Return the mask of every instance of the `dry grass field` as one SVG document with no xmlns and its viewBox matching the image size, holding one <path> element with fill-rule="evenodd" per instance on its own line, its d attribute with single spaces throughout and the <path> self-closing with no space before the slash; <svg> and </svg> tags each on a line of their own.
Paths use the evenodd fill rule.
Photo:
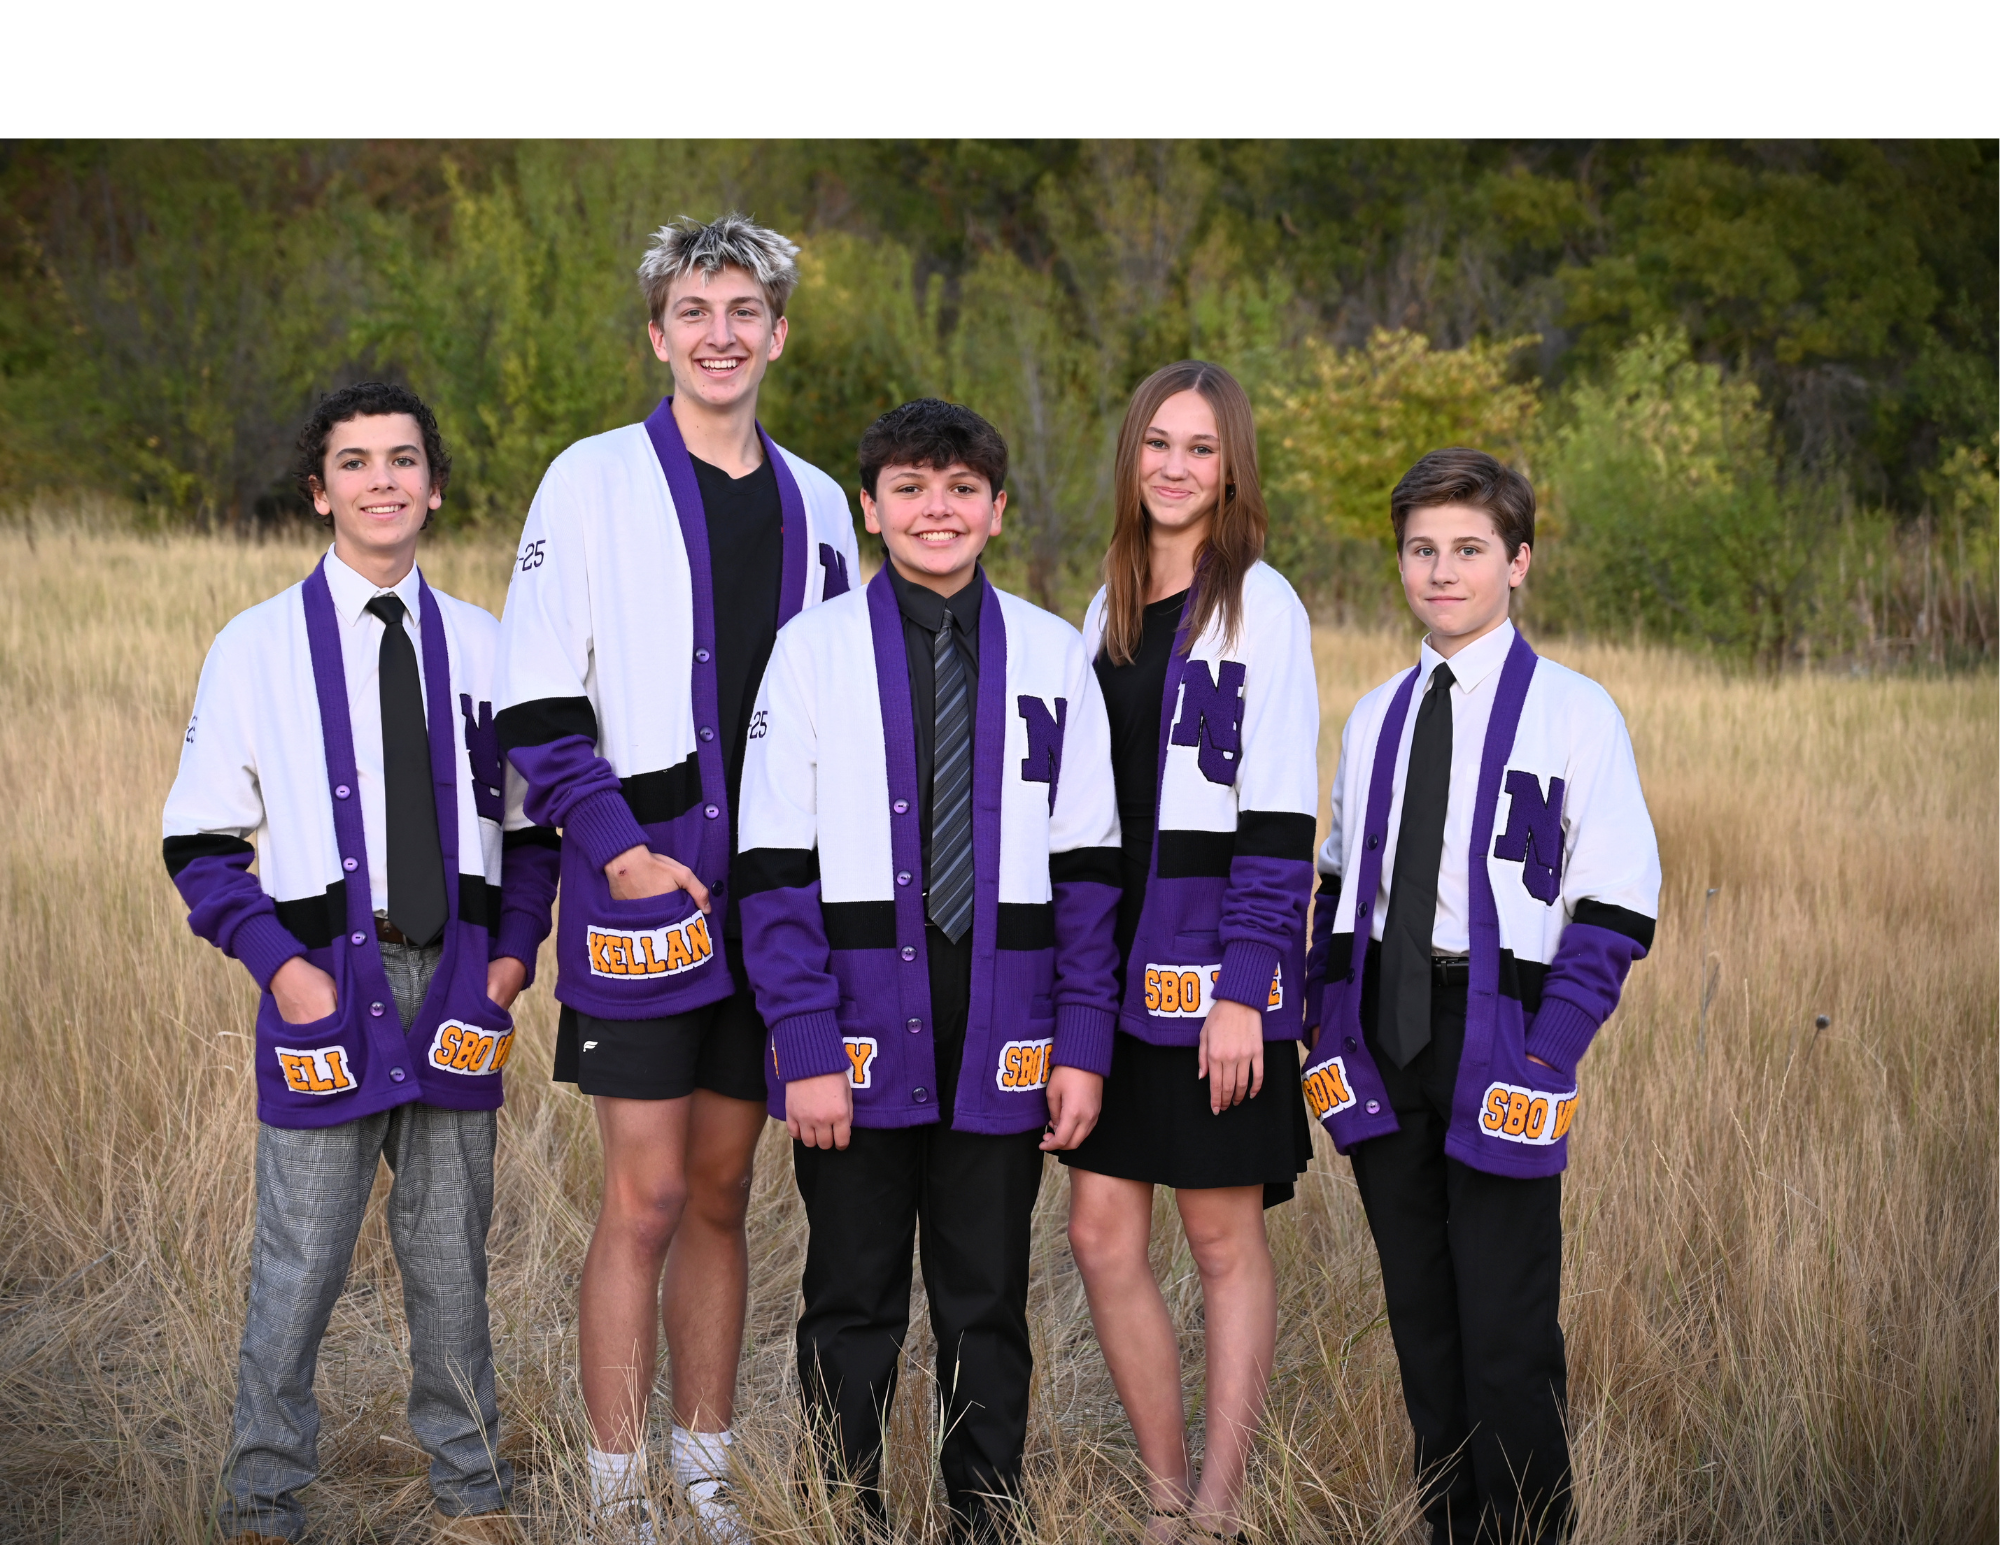
<svg viewBox="0 0 2000 1545">
<path fill-rule="evenodd" d="M 1993 1541 L 1996 1531 L 1996 700 L 1994 680 L 1731 679 L 1676 655 L 1549 643 L 1547 652 L 1604 680 L 1629 716 L 1665 857 L 1660 941 L 1586 1066 L 1569 1183 L 1566 1313 L 1583 1541 Z M 159 817 L 204 648 L 226 617 L 301 576 L 313 549 L 65 532 L 0 530 L 0 992 L 0 1541 L 203 1541 L 232 1397 L 252 1210 L 253 1089 L 244 1061 L 255 993 L 242 970 L 190 935 L 159 858 Z M 1404 1421 L 1369 1242 L 1347 1166 L 1326 1148 L 1294 1204 L 1271 1215 L 1284 1304 L 1269 1429 L 1255 1476 L 1252 1535 L 1260 1541 L 1414 1541 Z M 572 1370 L 572 1296 L 592 1214 L 596 1140 L 584 1100 L 545 1081 L 553 1001 L 531 992 L 503 1119 L 492 1283 L 506 1439 L 536 1539 L 574 1541 L 580 1405 Z M 379 1214 L 369 1224 L 320 1364 L 324 1479 L 307 1495 L 318 1542 L 424 1539 L 424 1463 L 400 1414 L 405 1365 L 399 1286 Z M 1041 1542 L 1118 1539 L 1137 1498 L 1134 1459 L 1063 1240 L 1066 1184 L 1050 1166 L 1032 1308 L 1040 1367 L 1029 1452 Z M 799 1542 L 837 1537 L 827 1503 L 792 1487 L 791 1325 L 803 1234 L 780 1130 L 762 1151 L 753 1216 L 754 1285 L 742 1415 L 759 1536 Z M 1408 656 L 1399 639 L 1326 631 L 1319 640 L 1326 774 L 1350 703 Z M 928 1523 L 926 1338 L 914 1335 L 891 1461 L 896 1510 L 913 1536 Z M 498 547 L 440 544 L 426 555 L 433 579 L 498 610 L 509 556 Z M 1194 1351 L 1200 1340 L 1193 1271 L 1166 1209 L 1156 1258 Z"/>
</svg>

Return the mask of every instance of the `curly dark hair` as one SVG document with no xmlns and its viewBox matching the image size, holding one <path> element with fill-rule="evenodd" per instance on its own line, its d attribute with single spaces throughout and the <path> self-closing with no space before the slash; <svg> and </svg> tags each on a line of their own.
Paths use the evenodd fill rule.
<svg viewBox="0 0 2000 1545">
<path fill-rule="evenodd" d="M 986 479 L 993 494 L 1002 491 L 1009 464 L 1006 442 L 995 427 L 969 408 L 930 397 L 906 402 L 879 417 L 862 435 L 858 452 L 861 489 L 874 498 L 879 473 L 889 464 L 942 470 L 961 463 Z"/>
<path fill-rule="evenodd" d="M 407 414 L 419 424 L 432 487 L 443 498 L 450 479 L 451 458 L 431 409 L 412 391 L 401 384 L 372 381 L 345 386 L 322 397 L 300 431 L 295 446 L 291 477 L 310 508 L 315 494 L 324 488 L 324 465 L 332 432 L 337 425 L 357 418 Z M 322 525 L 332 526 L 331 515 L 318 517 Z M 435 512 L 426 515 L 426 529 Z"/>
</svg>

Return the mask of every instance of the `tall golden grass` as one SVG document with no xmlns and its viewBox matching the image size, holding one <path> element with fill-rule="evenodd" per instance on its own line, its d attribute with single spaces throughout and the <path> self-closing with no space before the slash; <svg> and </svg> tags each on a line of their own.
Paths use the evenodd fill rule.
<svg viewBox="0 0 2000 1545">
<path fill-rule="evenodd" d="M 1583 1541 L 1992 1541 L 1996 1532 L 1996 701 L 1994 680 L 1731 679 L 1674 654 L 1550 643 L 1547 652 L 1603 680 L 1630 719 L 1666 865 L 1658 944 L 1586 1065 L 1567 1201 L 1565 1294 Z M 203 652 L 223 620 L 302 575 L 314 549 L 43 529 L 0 532 L 0 938 L 0 1538 L 10 1541 L 202 1541 L 227 1438 L 252 1210 L 251 987 L 240 968 L 190 936 L 158 857 L 158 820 Z M 1370 1244 L 1347 1166 L 1324 1146 L 1295 1203 L 1271 1214 L 1283 1307 L 1269 1428 L 1254 1477 L 1252 1536 L 1273 1541 L 1414 1541 L 1407 1435 Z M 572 1367 L 573 1292 L 594 1208 L 596 1143 L 585 1100 L 545 1082 L 554 1005 L 540 987 L 527 998 L 502 1132 L 492 1291 L 506 1437 L 535 1539 L 574 1540 L 580 1410 Z M 318 1541 L 424 1538 L 424 1462 L 399 1414 L 406 1366 L 396 1273 L 379 1214 L 367 1226 L 320 1364 L 323 1478 L 307 1495 Z M 1066 1182 L 1052 1167 L 1044 1192 L 1032 1308 L 1040 1368 L 1029 1450 L 1040 1541 L 1115 1538 L 1137 1501 L 1136 1462 L 1063 1240 Z M 753 1298 L 740 1418 L 759 1533 L 800 1541 L 835 1538 L 839 1506 L 794 1485 L 791 1327 L 803 1231 L 779 1130 L 761 1151 L 753 1212 Z M 1327 775 L 1348 706 L 1410 655 L 1404 638 L 1328 631 L 1318 635 Z M 912 1534 L 932 1525 L 925 1334 L 915 1333 L 889 1465 L 897 1513 Z M 509 555 L 494 546 L 437 544 L 425 567 L 443 587 L 498 609 Z M 1186 1335 L 1191 1400 L 1200 1399 L 1196 1277 L 1163 1198 L 1156 1261 Z"/>
</svg>

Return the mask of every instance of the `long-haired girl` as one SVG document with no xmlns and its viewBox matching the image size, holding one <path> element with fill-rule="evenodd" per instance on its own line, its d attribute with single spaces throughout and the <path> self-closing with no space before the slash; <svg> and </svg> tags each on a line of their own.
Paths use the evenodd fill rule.
<svg viewBox="0 0 2000 1545">
<path fill-rule="evenodd" d="M 1276 1292 L 1262 1209 L 1289 1197 L 1312 1152 L 1296 1060 L 1317 797 L 1318 702 L 1307 614 L 1285 579 L 1261 561 L 1269 521 L 1259 484 L 1251 406 L 1239 382 L 1216 365 L 1185 360 L 1154 373 L 1135 391 L 1117 444 L 1114 533 L 1084 631 L 1109 712 L 1125 869 L 1117 938 L 1124 972 L 1118 1032 L 1099 1125 L 1079 1148 L 1061 1156 L 1072 1172 L 1070 1240 L 1084 1279 L 1098 1336 L 1148 1469 L 1156 1545 L 1199 1531 L 1236 1536 L 1249 1446 L 1262 1414 L 1275 1340 Z M 1175 1328 L 1147 1260 L 1154 1186 L 1171 1185 L 1204 1293 L 1207 1368 L 1205 1457 L 1198 1486 L 1191 1475 Z"/>
</svg>

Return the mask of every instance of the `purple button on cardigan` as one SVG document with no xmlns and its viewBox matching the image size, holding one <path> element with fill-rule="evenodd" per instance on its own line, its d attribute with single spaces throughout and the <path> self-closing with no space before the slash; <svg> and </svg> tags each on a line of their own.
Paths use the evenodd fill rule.
<svg viewBox="0 0 2000 1545">
<path fill-rule="evenodd" d="M 344 870 L 351 873 L 355 871 L 358 867 L 357 862 L 353 857 L 343 858 L 342 865 Z"/>
<path fill-rule="evenodd" d="M 914 961 L 917 952 L 913 946 L 905 945 L 900 950 L 901 957 L 905 962 Z"/>
<path fill-rule="evenodd" d="M 375 1017 L 381 1017 L 385 1011 L 384 1004 L 378 1001 L 370 1004 L 370 1014 Z"/>
<path fill-rule="evenodd" d="M 909 803 L 905 800 L 899 799 L 893 802 L 892 809 L 895 814 L 899 815 L 907 813 L 909 809 Z"/>
<path fill-rule="evenodd" d="M 392 1080 L 399 1083 L 404 1081 L 406 1077 L 405 1070 L 399 1066 L 390 1068 L 390 1076 Z"/>
<path fill-rule="evenodd" d="M 343 784 L 336 786 L 335 791 L 336 798 L 347 799 L 350 795 L 350 789 L 348 785 Z"/>
<path fill-rule="evenodd" d="M 357 931 L 350 935 L 350 943 L 357 947 L 363 945 L 366 937 L 364 933 Z"/>
</svg>

